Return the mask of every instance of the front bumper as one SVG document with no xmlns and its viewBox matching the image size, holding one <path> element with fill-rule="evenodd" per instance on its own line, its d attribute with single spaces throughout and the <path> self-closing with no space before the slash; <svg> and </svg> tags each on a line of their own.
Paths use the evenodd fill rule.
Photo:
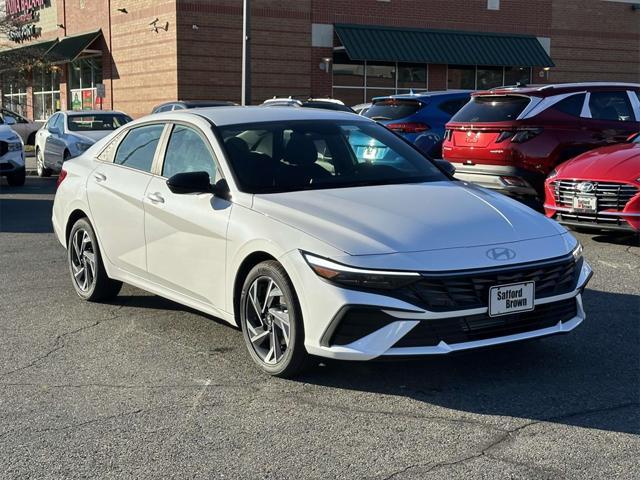
<svg viewBox="0 0 640 480">
<path fill-rule="evenodd" d="M 4 155 L 0 156 L 0 175 L 10 175 L 19 171 L 25 168 L 25 164 L 24 153 L 21 151 L 14 151 L 12 152 L 8 152 Z"/>
<path fill-rule="evenodd" d="M 399 342 L 423 322 L 435 322 L 463 317 L 487 315 L 488 307 L 463 310 L 438 312 L 425 310 L 402 300 L 378 294 L 342 289 L 329 284 L 315 275 L 306 264 L 301 268 L 296 268 L 292 276 L 301 302 L 305 324 L 305 346 L 309 354 L 343 360 L 369 360 L 380 357 L 435 355 L 496 345 L 567 332 L 577 327 L 586 317 L 582 307 L 581 294 L 592 275 L 592 268 L 584 261 L 579 272 L 575 289 L 565 294 L 536 299 L 535 308 L 554 308 L 554 305 L 574 299 L 575 305 L 574 315 L 550 325 L 510 334 L 498 334 L 477 340 L 454 342 L 441 341 L 435 345 L 399 347 Z M 352 331 L 354 338 L 347 343 L 338 345 L 334 342 L 336 333 L 342 335 L 342 339 L 348 338 L 349 332 L 336 332 L 345 313 L 350 310 L 357 310 L 362 322 L 372 321 L 376 327 L 367 326 L 371 333 L 360 336 Z M 288 261 L 294 260 L 296 255 L 289 255 Z M 365 317 L 368 310 L 371 317 Z"/>
<path fill-rule="evenodd" d="M 597 230 L 609 230 L 633 232 L 640 232 L 640 212 L 610 211 L 599 211 L 596 213 L 583 213 L 577 212 L 571 208 L 558 206 L 551 204 L 545 204 L 544 208 L 550 218 L 553 218 L 562 224 L 575 227 L 596 229 Z"/>
</svg>

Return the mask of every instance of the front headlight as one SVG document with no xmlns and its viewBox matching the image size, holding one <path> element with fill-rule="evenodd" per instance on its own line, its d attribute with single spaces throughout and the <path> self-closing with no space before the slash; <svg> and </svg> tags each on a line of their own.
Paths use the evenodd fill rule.
<svg viewBox="0 0 640 480">
<path fill-rule="evenodd" d="M 576 262 L 581 258 L 582 258 L 583 252 L 583 247 L 579 240 L 576 246 L 572 252 L 573 257 Z"/>
<path fill-rule="evenodd" d="M 8 143 L 8 151 L 11 152 L 22 151 L 22 149 L 23 147 L 21 142 L 16 142 L 12 143 Z"/>
<path fill-rule="evenodd" d="M 75 146 L 78 152 L 83 152 L 85 151 L 91 147 L 91 144 L 89 144 L 81 142 L 77 142 L 76 141 Z"/>
<path fill-rule="evenodd" d="M 397 271 L 360 269 L 337 263 L 327 259 L 315 256 L 311 254 L 302 252 L 303 256 L 309 265 L 316 274 L 327 281 L 351 288 L 376 289 L 380 289 L 389 290 L 398 288 L 417 281 L 421 277 L 420 273 Z"/>
</svg>

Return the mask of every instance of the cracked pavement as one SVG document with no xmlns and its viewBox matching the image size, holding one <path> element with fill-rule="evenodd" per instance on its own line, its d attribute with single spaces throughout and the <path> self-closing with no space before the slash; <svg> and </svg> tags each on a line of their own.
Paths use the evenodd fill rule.
<svg viewBox="0 0 640 480">
<path fill-rule="evenodd" d="M 217 320 L 127 285 L 111 304 L 82 303 L 71 286 L 64 251 L 51 233 L 50 218 L 54 179 L 28 178 L 26 187 L 10 189 L 2 179 L 0 189 L 0 478 L 99 478 L 412 479 L 444 478 L 640 478 L 640 250 L 635 239 L 577 233 L 596 273 L 583 299 L 589 319 L 569 335 L 448 357 L 368 363 L 323 362 L 295 382 L 269 378 L 254 369 L 239 331 Z"/>
</svg>

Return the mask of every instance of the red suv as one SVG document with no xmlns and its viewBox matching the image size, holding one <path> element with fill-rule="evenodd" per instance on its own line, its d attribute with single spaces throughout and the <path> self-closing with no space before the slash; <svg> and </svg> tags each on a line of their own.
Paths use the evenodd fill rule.
<svg viewBox="0 0 640 480">
<path fill-rule="evenodd" d="M 519 88 L 501 88 L 474 93 L 468 103 L 448 122 L 443 147 L 443 157 L 456 166 L 456 177 L 513 196 L 528 200 L 537 205 L 544 199 L 544 180 L 556 165 L 591 149 L 624 141 L 640 128 L 640 85 L 617 83 L 578 83 Z"/>
</svg>

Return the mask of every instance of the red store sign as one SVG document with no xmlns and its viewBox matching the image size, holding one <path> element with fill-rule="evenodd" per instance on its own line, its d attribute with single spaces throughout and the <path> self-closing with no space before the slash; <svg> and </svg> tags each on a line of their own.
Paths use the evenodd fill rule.
<svg viewBox="0 0 640 480">
<path fill-rule="evenodd" d="M 9 16 L 21 15 L 27 13 L 29 10 L 41 8 L 45 6 L 46 0 L 6 0 L 5 3 L 6 15 Z"/>
</svg>

